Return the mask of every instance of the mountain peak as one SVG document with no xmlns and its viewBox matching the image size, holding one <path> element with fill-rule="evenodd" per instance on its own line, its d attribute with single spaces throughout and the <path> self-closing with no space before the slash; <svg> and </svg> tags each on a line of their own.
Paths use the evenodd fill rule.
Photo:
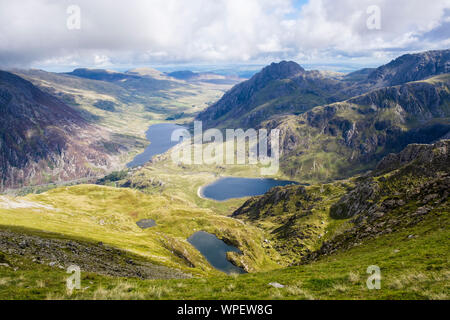
<svg viewBox="0 0 450 320">
<path fill-rule="evenodd" d="M 291 61 L 282 61 L 278 63 L 273 63 L 266 67 L 258 74 L 256 76 L 260 75 L 266 79 L 269 75 L 271 79 L 284 79 L 292 77 L 304 72 L 305 72 L 305 69 L 295 62 Z"/>
</svg>

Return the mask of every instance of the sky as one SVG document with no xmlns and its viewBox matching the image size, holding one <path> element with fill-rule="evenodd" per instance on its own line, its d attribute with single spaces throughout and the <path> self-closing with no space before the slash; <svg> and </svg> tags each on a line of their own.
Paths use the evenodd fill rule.
<svg viewBox="0 0 450 320">
<path fill-rule="evenodd" d="M 303 65 L 316 67 L 320 69 L 359 66 L 377 66 L 405 53 L 450 48 L 450 0 L 114 0 L 22 0 L 18 1 L 0 0 L 0 68 L 37 68 L 63 71 L 81 67 L 120 69 L 145 66 L 192 65 L 262 65 L 282 60 L 293 60 Z"/>
</svg>

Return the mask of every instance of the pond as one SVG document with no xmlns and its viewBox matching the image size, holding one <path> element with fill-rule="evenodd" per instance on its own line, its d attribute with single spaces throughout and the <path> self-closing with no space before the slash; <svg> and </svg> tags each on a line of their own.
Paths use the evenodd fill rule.
<svg viewBox="0 0 450 320">
<path fill-rule="evenodd" d="M 154 156 L 158 155 L 163 154 L 173 147 L 179 143 L 171 141 L 172 132 L 178 129 L 184 129 L 184 127 L 175 124 L 165 123 L 162 124 L 157 124 L 150 126 L 146 133 L 146 138 L 150 141 L 150 145 L 144 150 L 144 152 L 136 156 L 131 162 L 126 165 L 130 168 L 141 166 L 145 164 L 151 160 Z"/>
<path fill-rule="evenodd" d="M 140 228 L 145 230 L 146 229 L 151 228 L 155 226 L 156 226 L 156 224 L 155 220 L 151 219 L 144 219 L 137 222 L 136 223 Z"/>
<path fill-rule="evenodd" d="M 271 189 L 278 186 L 284 186 L 298 183 L 292 181 L 269 179 L 258 179 L 244 178 L 228 177 L 226 178 L 222 178 L 211 184 L 201 188 L 198 193 L 202 197 L 218 201 L 223 201 L 235 198 L 239 198 L 262 195 L 266 193 Z"/>
<path fill-rule="evenodd" d="M 238 249 L 233 246 L 227 244 L 223 241 L 219 239 L 214 235 L 203 231 L 199 231 L 194 234 L 189 238 L 188 237 L 188 242 L 194 246 L 207 260 L 213 267 L 219 270 L 228 274 L 235 273 L 241 274 L 246 273 L 245 270 L 234 265 L 227 259 L 227 252 L 236 252 L 242 255 L 242 252 Z"/>
</svg>

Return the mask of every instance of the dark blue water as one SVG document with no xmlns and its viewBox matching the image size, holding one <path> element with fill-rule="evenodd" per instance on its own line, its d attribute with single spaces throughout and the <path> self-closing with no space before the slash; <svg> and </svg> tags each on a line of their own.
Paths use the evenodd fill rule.
<svg viewBox="0 0 450 320">
<path fill-rule="evenodd" d="M 296 182 L 271 179 L 260 179 L 240 178 L 229 177 L 220 179 L 213 183 L 205 187 L 201 191 L 201 196 L 212 200 L 221 201 L 237 198 L 262 195 L 266 193 L 271 189 L 278 186 L 283 186 L 297 184 Z"/>
<path fill-rule="evenodd" d="M 177 144 L 177 142 L 172 142 L 171 140 L 172 132 L 178 129 L 183 129 L 184 127 L 173 124 L 157 124 L 149 127 L 148 131 L 146 133 L 146 138 L 150 141 L 150 145 L 146 148 L 144 152 L 138 155 L 126 166 L 130 168 L 144 165 L 146 163 L 151 160 L 154 156 L 162 154 L 166 152 Z"/>
<path fill-rule="evenodd" d="M 194 246 L 207 260 L 213 267 L 221 271 L 229 274 L 234 273 L 243 274 L 241 273 L 246 273 L 245 270 L 234 265 L 229 261 L 227 260 L 226 253 L 229 252 L 236 252 L 242 254 L 240 250 L 232 246 L 228 245 L 214 235 L 203 231 L 199 231 L 194 234 L 189 238 L 188 237 L 188 242 Z"/>
</svg>

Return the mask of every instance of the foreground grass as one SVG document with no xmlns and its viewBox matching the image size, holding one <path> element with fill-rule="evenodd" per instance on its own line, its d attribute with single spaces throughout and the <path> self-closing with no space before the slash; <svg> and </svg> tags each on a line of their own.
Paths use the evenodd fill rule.
<svg viewBox="0 0 450 320">
<path fill-rule="evenodd" d="M 62 271 L 39 265 L 33 265 L 19 259 L 14 263 L 18 270 L 0 267 L 0 299 L 369 299 L 448 299 L 450 292 L 450 268 L 448 250 L 450 243 L 449 212 L 433 213 L 420 224 L 397 233 L 382 236 L 368 241 L 345 252 L 323 258 L 315 263 L 267 272 L 242 275 L 199 278 L 183 280 L 157 280 L 117 279 L 90 274 L 82 274 L 82 289 L 71 294 L 66 292 L 65 285 L 66 274 Z M 381 290 L 368 290 L 366 284 L 367 277 L 367 266 L 376 265 L 382 269 Z M 284 288 L 279 289 L 268 286 L 272 281 L 284 284 Z"/>
<path fill-rule="evenodd" d="M 233 255 L 232 259 L 237 265 L 242 266 L 251 272 L 269 270 L 280 267 L 277 263 L 279 256 L 273 248 L 263 248 L 264 236 L 262 231 L 235 219 L 219 215 L 208 209 L 200 208 L 175 196 L 157 195 L 150 195 L 134 190 L 91 185 L 82 185 L 55 189 L 41 195 L 29 195 L 23 198 L 0 198 L 0 225 L 38 230 L 93 242 L 101 242 L 146 258 L 153 263 L 177 269 L 196 275 L 220 275 L 193 246 L 187 242 L 187 238 L 197 231 L 204 231 L 212 233 L 239 248 L 245 255 Z M 135 223 L 142 219 L 153 219 L 158 224 L 154 227 L 146 230 L 140 229 Z"/>
</svg>

